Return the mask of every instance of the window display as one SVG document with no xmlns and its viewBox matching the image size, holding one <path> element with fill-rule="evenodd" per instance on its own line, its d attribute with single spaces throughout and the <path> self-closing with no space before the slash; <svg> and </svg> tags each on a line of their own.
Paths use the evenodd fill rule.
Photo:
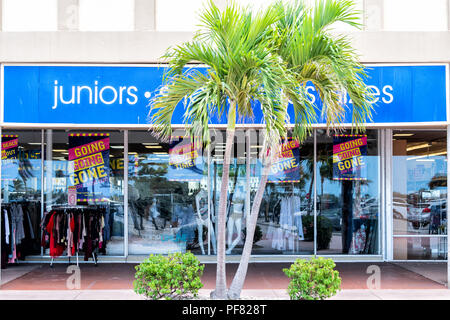
<svg viewBox="0 0 450 320">
<path fill-rule="evenodd" d="M 253 254 L 301 254 L 308 255 L 314 253 L 314 214 L 312 201 L 313 197 L 314 140 L 310 137 L 301 144 L 291 138 L 284 142 L 279 155 L 272 165 L 260 210 L 256 229 L 261 231 L 255 233 L 255 243 L 253 249 Z M 250 162 L 252 171 L 251 196 L 252 202 L 259 185 L 259 181 L 262 170 L 261 157 L 263 139 L 261 131 L 250 132 Z"/>
<path fill-rule="evenodd" d="M 319 254 L 379 254 L 379 222 L 380 212 L 379 158 L 378 130 L 369 130 L 363 135 L 356 135 L 349 132 L 341 132 L 334 134 L 328 134 L 323 130 L 318 129 L 317 134 L 317 211 L 317 250 Z"/>
<path fill-rule="evenodd" d="M 45 249 L 49 249 L 49 255 L 53 258 L 61 256 L 65 252 L 70 257 L 77 255 L 82 251 L 84 252 L 84 260 L 87 261 L 92 257 L 97 263 L 97 252 L 106 253 L 106 244 L 109 239 L 106 235 L 106 228 L 109 226 L 105 224 L 106 207 L 96 207 L 84 208 L 80 206 L 80 208 L 71 207 L 55 208 L 48 213 L 46 212 L 43 218 L 42 223 L 43 230 L 42 245 Z"/>
<path fill-rule="evenodd" d="M 123 131 L 111 130 L 9 130 L 2 133 L 2 224 L 2 266 L 35 256 L 69 256 L 79 253 L 89 259 L 102 255 L 124 257 L 126 244 L 129 256 L 191 251 L 199 255 L 217 254 L 217 217 L 225 149 L 225 130 L 212 130 L 212 146 L 206 151 L 196 142 L 184 136 L 184 131 L 176 132 L 170 141 L 160 141 L 149 131 L 128 130 L 128 141 Z M 316 129 L 316 157 L 313 135 L 301 144 L 290 138 L 283 142 L 280 153 L 272 166 L 259 212 L 254 238 L 253 255 L 336 255 L 380 255 L 380 162 L 379 129 L 356 135 L 347 130 L 328 134 L 322 129 Z M 396 260 L 433 260 L 446 258 L 447 212 L 446 207 L 447 191 L 446 130 L 399 130 L 393 132 L 392 183 L 392 197 L 393 255 Z M 236 130 L 230 169 L 225 241 L 227 255 L 241 255 L 246 235 L 248 216 L 261 177 L 263 137 L 260 129 Z M 128 218 L 124 217 L 125 171 L 128 171 Z M 56 226 L 72 236 L 62 239 L 55 231 Z M 89 237 L 78 235 L 84 231 L 92 230 Z M 124 162 L 124 151 L 128 148 L 128 163 Z M 316 176 L 316 194 L 313 181 Z M 125 231 L 129 238 L 125 244 Z"/>
<path fill-rule="evenodd" d="M 226 235 L 226 254 L 241 254 L 244 242 L 248 208 L 247 207 L 247 190 L 246 161 L 246 138 L 244 130 L 236 130 L 231 153 L 231 158 L 229 174 L 227 202 Z M 212 134 L 211 154 L 210 159 L 211 195 L 211 220 L 214 225 L 214 234 L 217 234 L 216 218 L 218 215 L 221 183 L 222 184 L 223 165 L 226 145 L 226 136 L 224 130 L 215 130 Z"/>
<path fill-rule="evenodd" d="M 188 250 L 198 254 L 208 254 L 208 232 L 210 221 L 208 213 L 207 180 L 207 168 L 204 164 L 203 150 L 198 144 L 183 136 L 183 132 L 173 136 L 170 142 L 159 142 L 149 131 L 129 131 L 128 166 L 129 222 L 128 228 L 129 232 L 128 243 L 129 253 L 135 255 L 144 255 L 161 253 L 184 252 Z"/>
<path fill-rule="evenodd" d="M 97 259 L 98 254 L 114 256 L 124 256 L 124 247 L 123 166 L 118 165 L 123 157 L 124 139 L 123 132 L 110 130 L 106 132 L 96 131 L 69 131 L 45 130 L 45 205 L 42 224 L 45 232 L 42 242 L 44 254 L 54 257 L 65 255 L 70 256 L 81 251 L 85 254 L 85 259 Z M 71 235 L 61 237 L 61 232 L 55 234 L 55 230 L 65 230 L 63 235 Z"/>
<path fill-rule="evenodd" d="M 1 190 L 2 204 L 1 208 L 2 220 L 1 229 L 2 233 L 1 244 L 2 248 L 1 267 L 5 268 L 8 263 L 16 263 L 30 255 L 40 254 L 40 248 L 41 194 L 41 130 L 16 131 L 3 131 L 1 138 L 2 159 L 1 166 L 2 171 L 1 180 Z"/>
</svg>

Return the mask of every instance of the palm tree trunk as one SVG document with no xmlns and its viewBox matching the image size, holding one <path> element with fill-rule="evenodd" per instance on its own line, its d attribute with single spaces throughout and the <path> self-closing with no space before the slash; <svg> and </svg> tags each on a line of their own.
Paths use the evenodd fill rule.
<svg viewBox="0 0 450 320">
<path fill-rule="evenodd" d="M 256 194 L 254 200 L 249 218 L 248 229 L 246 233 L 246 237 L 240 263 L 233 280 L 228 293 L 228 297 L 231 299 L 239 299 L 245 280 L 248 268 L 248 265 L 252 251 L 253 245 L 254 234 L 259 213 L 260 207 L 265 190 L 267 182 L 268 176 L 270 172 L 272 161 L 269 159 L 264 168 L 260 183 Z M 271 159 L 270 155 L 268 158 Z"/>
<path fill-rule="evenodd" d="M 232 148 L 233 147 L 235 132 L 236 110 L 236 103 L 230 100 L 230 111 L 228 117 L 228 124 L 226 132 L 226 145 L 223 166 L 219 204 L 217 227 L 217 258 L 216 281 L 216 286 L 215 290 L 211 292 L 211 299 L 227 299 L 226 269 L 226 262 L 225 258 L 226 250 L 226 243 L 225 239 L 226 233 L 226 219 L 228 199 L 228 194 L 229 172 Z"/>
</svg>

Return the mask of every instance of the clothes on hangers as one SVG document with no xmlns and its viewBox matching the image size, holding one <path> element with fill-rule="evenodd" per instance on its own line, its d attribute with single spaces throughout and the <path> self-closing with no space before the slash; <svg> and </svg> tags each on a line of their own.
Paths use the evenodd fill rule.
<svg viewBox="0 0 450 320">
<path fill-rule="evenodd" d="M 377 229 L 378 223 L 377 219 L 369 219 L 365 218 L 363 219 L 353 219 L 353 231 L 349 252 L 351 254 L 374 254 L 377 249 Z"/>
<path fill-rule="evenodd" d="M 85 208 L 81 209 L 75 208 L 59 208 L 51 211 L 45 214 L 41 224 L 44 231 L 41 243 L 44 248 L 50 248 L 50 257 L 57 257 L 62 255 L 66 250 L 69 257 L 74 255 L 82 250 L 85 254 L 84 260 L 86 261 L 95 253 L 100 249 L 102 252 L 106 252 L 106 243 L 104 235 L 105 227 L 105 219 L 104 217 L 107 212 L 104 208 Z"/>
<path fill-rule="evenodd" d="M 274 227 L 275 221 L 271 221 L 267 234 L 267 238 L 272 240 L 272 248 L 280 251 L 289 250 L 295 250 L 295 241 L 304 239 L 302 220 L 300 208 L 300 197 L 291 195 L 293 196 L 282 197 L 280 201 L 280 209 L 278 227 Z M 273 217 L 275 217 L 274 213 Z"/>
<path fill-rule="evenodd" d="M 361 223 L 361 226 L 353 235 L 352 243 L 351 248 L 351 253 L 354 254 L 359 254 L 363 252 L 366 244 L 366 234 L 365 225 Z"/>
<path fill-rule="evenodd" d="M 40 249 L 38 235 L 39 235 L 40 207 L 40 202 L 36 201 L 14 200 L 14 202 L 6 203 L 2 204 L 2 233 L 1 246 L 2 250 L 1 263 L 1 267 L 6 268 L 7 263 L 16 263 L 18 259 L 22 260 L 28 255 L 33 254 L 37 254 Z"/>
<path fill-rule="evenodd" d="M 9 214 L 7 210 L 3 208 L 2 213 L 2 217 L 1 232 L 2 232 L 1 247 L 2 251 L 1 256 L 1 267 L 2 269 L 6 268 L 6 266 L 8 262 L 8 258 L 11 252 L 10 239 L 11 239 L 9 218 Z"/>
</svg>

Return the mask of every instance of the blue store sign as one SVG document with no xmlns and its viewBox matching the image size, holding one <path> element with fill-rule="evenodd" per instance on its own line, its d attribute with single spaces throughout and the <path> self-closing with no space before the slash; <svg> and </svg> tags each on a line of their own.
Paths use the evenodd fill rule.
<svg viewBox="0 0 450 320">
<path fill-rule="evenodd" d="M 120 124 L 127 125 L 146 124 L 149 110 L 149 99 L 161 85 L 164 68 L 152 66 L 23 66 L 5 65 L 4 70 L 4 123 L 57 124 Z M 368 70 L 369 78 L 367 82 L 373 88 L 377 101 L 373 118 L 375 123 L 388 123 L 433 122 L 446 121 L 446 65 L 424 65 L 422 66 L 370 66 Z M 184 108 L 180 103 L 173 117 L 173 124 L 182 124 Z M 307 88 L 312 100 L 318 102 L 317 93 L 312 85 Z M 253 123 L 262 123 L 261 111 L 255 108 L 255 118 Z M 346 122 L 351 122 L 351 110 L 346 117 Z M 225 120 L 212 119 L 212 123 L 221 123 Z"/>
</svg>

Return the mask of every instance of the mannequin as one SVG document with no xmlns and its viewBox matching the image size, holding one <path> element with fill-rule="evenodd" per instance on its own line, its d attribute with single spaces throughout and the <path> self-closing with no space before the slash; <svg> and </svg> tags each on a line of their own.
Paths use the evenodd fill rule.
<svg viewBox="0 0 450 320">
<path fill-rule="evenodd" d="M 213 218 L 208 216 L 208 194 L 205 190 L 201 190 L 195 197 L 197 213 L 197 221 L 198 235 L 198 239 L 202 254 L 205 254 L 203 235 L 203 226 L 206 226 L 210 232 L 212 247 L 215 255 L 217 253 L 216 248 L 216 242 L 214 229 L 212 226 L 211 220 L 215 220 Z"/>
<path fill-rule="evenodd" d="M 153 219 L 155 219 L 160 215 L 158 211 L 157 210 L 157 203 L 156 198 L 153 198 L 152 204 L 150 208 L 151 215 Z"/>
<path fill-rule="evenodd" d="M 151 205 L 149 209 L 149 211 L 151 216 L 152 222 L 155 227 L 156 231 L 157 230 L 159 229 L 156 222 L 156 217 L 157 219 L 160 215 L 160 214 L 157 209 L 157 203 L 156 198 L 153 198 L 152 204 Z"/>
<path fill-rule="evenodd" d="M 140 197 L 140 193 L 135 183 L 134 184 L 130 184 L 129 191 L 129 208 L 132 218 L 134 225 L 135 230 L 137 230 L 139 236 L 141 236 L 141 230 L 144 230 L 142 215 L 139 214 L 138 209 L 136 204 Z"/>
<path fill-rule="evenodd" d="M 227 227 L 228 233 L 228 248 L 225 254 L 230 254 L 236 245 L 241 241 L 242 237 L 242 221 L 244 217 L 244 204 L 245 194 L 243 186 L 236 187 L 236 189 L 232 206 L 232 211 L 228 219 Z M 233 241 L 232 239 L 234 231 L 235 226 L 237 231 L 238 236 Z"/>
</svg>

